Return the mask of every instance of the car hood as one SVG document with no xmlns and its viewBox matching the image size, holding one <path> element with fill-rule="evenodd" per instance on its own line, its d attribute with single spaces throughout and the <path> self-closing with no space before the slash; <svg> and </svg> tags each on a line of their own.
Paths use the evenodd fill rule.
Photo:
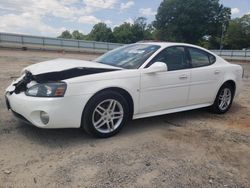
<svg viewBox="0 0 250 188">
<path fill-rule="evenodd" d="M 77 68 L 81 68 L 100 69 L 109 69 L 120 70 L 121 68 L 116 67 L 99 63 L 95 62 L 82 60 L 69 59 L 65 59 L 59 58 L 61 59 L 56 59 L 43 62 L 31 65 L 25 68 L 23 71 L 28 71 L 35 75 L 52 72 L 58 72 L 71 69 Z"/>
<path fill-rule="evenodd" d="M 69 59 L 54 59 L 56 60 L 47 61 L 39 63 L 26 67 L 22 72 L 22 76 L 18 79 L 12 84 L 13 87 L 9 91 L 11 95 L 14 91 L 17 95 L 21 92 L 26 91 L 29 83 L 33 81 L 37 83 L 56 82 L 66 80 L 72 78 L 89 75 L 121 70 L 121 68 L 116 67 L 103 64 L 94 62 L 88 61 Z"/>
</svg>

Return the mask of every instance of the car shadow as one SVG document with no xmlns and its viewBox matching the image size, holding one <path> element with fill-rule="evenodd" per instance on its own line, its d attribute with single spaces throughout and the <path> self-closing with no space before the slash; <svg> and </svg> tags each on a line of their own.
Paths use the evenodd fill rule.
<svg viewBox="0 0 250 188">
<path fill-rule="evenodd" d="M 128 122 L 126 126 L 122 129 L 120 133 L 110 138 L 106 139 L 101 139 L 95 138 L 87 134 L 81 129 L 42 129 L 19 121 L 18 132 L 21 134 L 33 143 L 34 143 L 48 147 L 56 148 L 61 147 L 66 147 L 74 145 L 90 145 L 94 143 L 105 142 L 113 141 L 117 139 L 122 139 L 126 137 L 140 136 L 144 136 L 144 133 L 161 130 L 167 130 L 174 127 L 184 128 L 187 126 L 193 126 L 193 121 L 209 122 L 210 120 L 215 118 L 223 121 L 235 113 L 240 113 L 246 108 L 238 103 L 234 103 L 231 109 L 226 114 L 222 115 L 217 115 L 209 112 L 208 108 L 197 109 L 188 111 L 158 116 L 139 119 Z"/>
<path fill-rule="evenodd" d="M 203 117 L 208 118 L 207 116 L 208 112 L 207 108 L 202 108 L 204 109 L 199 109 L 182 112 L 175 113 L 158 116 L 151 117 L 139 119 L 134 120 L 129 123 L 128 126 L 124 127 L 122 134 L 128 134 L 126 135 L 141 133 L 139 132 L 147 131 L 151 129 L 160 128 L 180 127 L 184 127 L 186 126 L 186 122 L 198 118 Z"/>
<path fill-rule="evenodd" d="M 34 143 L 45 146 L 54 148 L 69 146 L 72 144 L 90 144 L 93 139 L 92 137 L 87 134 L 81 129 L 75 129 L 71 128 L 67 129 L 44 129 L 33 126 L 24 122 L 18 121 L 20 134 L 21 134 L 33 143 Z"/>
<path fill-rule="evenodd" d="M 19 122 L 19 127 L 18 132 L 21 134 L 33 143 L 34 143 L 48 147 L 56 148 L 61 147 L 65 147 L 75 145 L 91 145 L 94 141 L 94 143 L 103 142 L 103 139 L 94 138 L 85 133 L 82 129 L 43 129 L 27 124 L 23 122 Z M 164 115 L 140 119 L 129 121 L 127 125 L 122 129 L 120 133 L 111 138 L 108 138 L 108 140 L 122 139 L 125 137 L 131 137 L 141 135 L 146 132 L 162 129 L 167 129 L 173 126 L 184 127 L 186 123 L 179 123 L 179 121 L 184 120 L 191 120 L 197 118 L 206 116 L 208 113 L 206 109 L 198 109 L 200 110 L 195 110 Z"/>
</svg>

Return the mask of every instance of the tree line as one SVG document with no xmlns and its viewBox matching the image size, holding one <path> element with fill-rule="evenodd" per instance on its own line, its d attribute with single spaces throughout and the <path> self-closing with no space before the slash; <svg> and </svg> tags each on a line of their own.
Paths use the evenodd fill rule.
<svg viewBox="0 0 250 188">
<path fill-rule="evenodd" d="M 62 32 L 59 38 L 63 38 L 84 40 L 88 40 L 119 43 L 126 43 L 124 44 L 134 43 L 143 40 L 151 40 L 175 42 L 184 42 L 199 45 L 209 49 L 239 49 L 250 48 L 250 13 L 240 18 L 231 19 L 231 9 L 220 4 L 219 0 L 188 0 L 190 1 L 182 0 L 163 0 L 158 9 L 155 19 L 152 23 L 148 24 L 147 19 L 143 17 L 139 17 L 135 19 L 133 24 L 125 22 L 122 24 L 114 28 L 113 30 L 104 23 L 99 23 L 94 25 L 90 33 L 86 35 L 76 30 L 71 33 L 67 30 Z"/>
</svg>

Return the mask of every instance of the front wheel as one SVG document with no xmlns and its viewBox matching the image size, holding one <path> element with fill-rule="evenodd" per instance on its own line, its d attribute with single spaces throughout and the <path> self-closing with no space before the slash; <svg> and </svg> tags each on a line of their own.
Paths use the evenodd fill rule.
<svg viewBox="0 0 250 188">
<path fill-rule="evenodd" d="M 213 105 L 212 106 L 212 111 L 216 113 L 221 114 L 226 113 L 230 108 L 231 107 L 234 96 L 234 91 L 231 85 L 229 84 L 224 84 L 220 89 L 217 95 Z"/>
<path fill-rule="evenodd" d="M 92 135 L 97 137 L 104 138 L 112 136 L 119 132 L 126 122 L 128 118 L 129 110 L 128 112 L 129 107 L 127 102 L 123 96 L 116 92 L 110 91 L 104 91 L 96 95 L 88 102 L 84 111 L 82 122 L 83 122 L 83 127 L 86 132 Z"/>
</svg>

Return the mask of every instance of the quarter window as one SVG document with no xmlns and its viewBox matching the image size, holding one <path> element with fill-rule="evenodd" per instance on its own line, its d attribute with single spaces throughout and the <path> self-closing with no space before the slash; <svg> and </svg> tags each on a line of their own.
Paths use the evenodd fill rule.
<svg viewBox="0 0 250 188">
<path fill-rule="evenodd" d="M 192 48 L 188 48 L 190 54 L 192 65 L 192 67 L 200 67 L 207 66 L 213 64 L 216 60 L 214 56 L 209 54 L 209 53 L 206 52 L 199 49 Z"/>
<path fill-rule="evenodd" d="M 209 56 L 210 64 L 211 64 L 215 63 L 216 59 L 214 55 L 209 54 Z"/>
<path fill-rule="evenodd" d="M 147 67 L 148 67 L 154 63 L 157 62 L 162 62 L 167 64 L 169 72 L 170 71 L 184 69 L 189 68 L 187 61 L 186 56 L 185 48 L 183 47 L 169 47 L 160 52 L 151 62 Z"/>
</svg>

